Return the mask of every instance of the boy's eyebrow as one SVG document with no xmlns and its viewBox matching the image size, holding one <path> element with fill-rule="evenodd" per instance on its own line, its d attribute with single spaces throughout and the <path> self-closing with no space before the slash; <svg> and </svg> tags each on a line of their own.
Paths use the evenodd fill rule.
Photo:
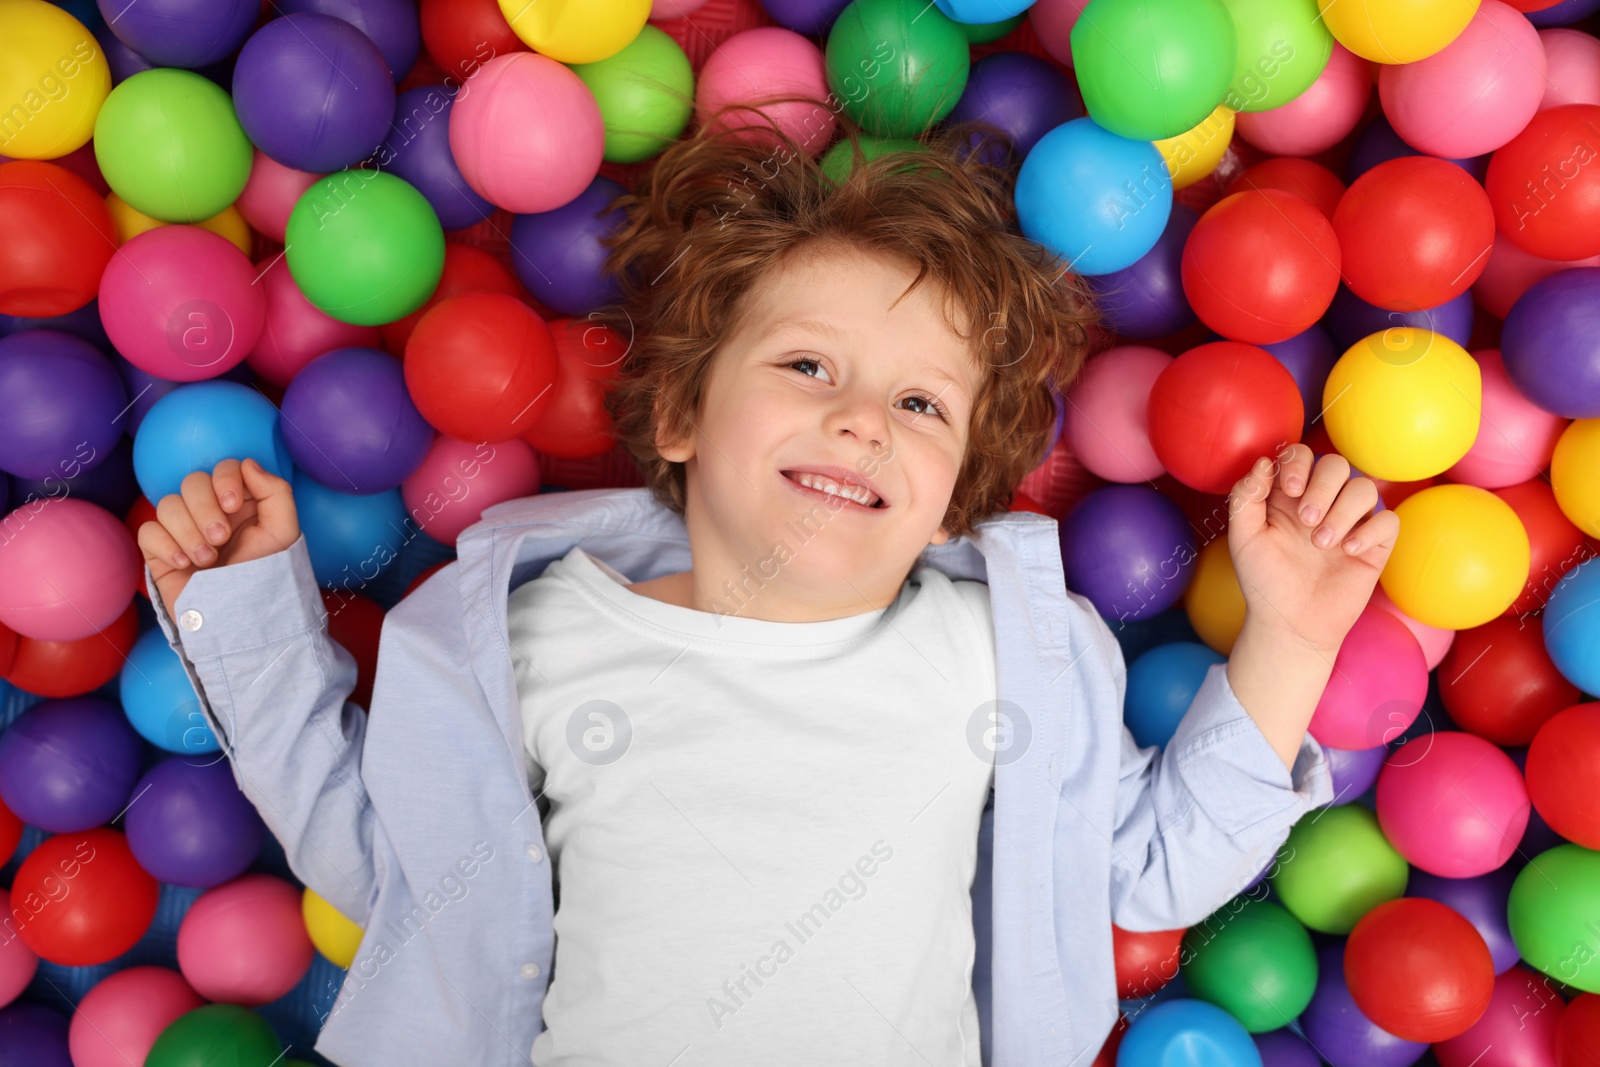
<svg viewBox="0 0 1600 1067">
<path fill-rule="evenodd" d="M 773 323 L 766 333 L 769 339 L 787 330 L 813 333 L 820 335 L 840 344 L 846 344 L 849 339 L 845 331 L 830 323 L 814 319 L 786 319 Z M 933 366 L 929 369 L 937 377 L 948 383 L 963 399 L 969 399 L 967 387 L 938 366 Z"/>
</svg>

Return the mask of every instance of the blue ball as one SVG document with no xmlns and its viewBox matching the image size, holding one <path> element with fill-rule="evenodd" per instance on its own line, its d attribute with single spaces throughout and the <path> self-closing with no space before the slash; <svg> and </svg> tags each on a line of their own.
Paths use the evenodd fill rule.
<svg viewBox="0 0 1600 1067">
<path fill-rule="evenodd" d="M 978 25 L 986 25 L 1006 20 L 1024 12 L 1035 0 L 933 0 L 941 13 L 956 22 Z"/>
<path fill-rule="evenodd" d="M 133 455 L 134 471 L 143 494 L 154 505 L 167 495 L 180 492 L 182 479 L 195 470 L 210 472 L 220 460 L 254 458 L 264 469 L 281 478 L 290 478 L 294 468 L 279 426 L 279 411 L 259 390 L 235 382 L 213 379 L 179 386 L 151 406 L 135 434 Z"/>
<path fill-rule="evenodd" d="M 1187 998 L 1175 998 L 1156 1004 L 1140 1013 L 1126 1032 L 1117 1054 L 1117 1064 L 1122 1067 L 1138 1064 L 1181 1065 L 1185 1067 L 1262 1067 L 1263 1060 L 1248 1030 L 1224 1009 L 1208 1002 Z"/>
<path fill-rule="evenodd" d="M 1547 653 L 1563 676 L 1585 693 L 1600 694 L 1600 558 L 1590 558 L 1568 572 L 1552 590 L 1543 614 L 1543 631 Z"/>
<path fill-rule="evenodd" d="M 201 754 L 219 751 L 221 746 L 200 706 L 199 700 L 177 653 L 170 647 L 162 630 L 157 626 L 142 633 L 129 654 L 119 676 L 119 699 L 130 724 L 145 740 L 168 752 L 184 754 Z"/>
<path fill-rule="evenodd" d="M 395 561 L 406 540 L 407 517 L 400 488 L 367 495 L 353 495 L 330 490 L 297 469 L 291 482 L 298 517 L 316 579 L 321 586 L 359 592 Z"/>
<path fill-rule="evenodd" d="M 1125 723 L 1139 745 L 1164 747 L 1172 736 L 1201 686 L 1210 667 L 1215 664 L 1226 662 L 1225 658 L 1203 643 L 1180 641 L 1157 646 L 1139 656 L 1128 666 L 1124 708 Z"/>
<path fill-rule="evenodd" d="M 1099 275 L 1127 268 L 1155 247 L 1171 214 L 1173 190 L 1166 163 L 1152 141 L 1134 141 L 1111 133 L 1086 117 L 1064 123 L 1043 136 L 1026 157 L 1018 175 L 1014 197 L 1022 234 L 1058 256 L 1078 275 Z"/>
</svg>

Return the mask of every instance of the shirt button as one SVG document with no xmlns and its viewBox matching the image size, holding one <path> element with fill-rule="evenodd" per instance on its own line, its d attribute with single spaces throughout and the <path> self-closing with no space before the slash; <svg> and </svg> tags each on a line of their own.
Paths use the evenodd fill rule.
<svg viewBox="0 0 1600 1067">
<path fill-rule="evenodd" d="M 200 629 L 203 623 L 203 617 L 198 611 L 191 609 L 183 612 L 179 619 L 180 626 L 185 630 L 192 632 Z"/>
<path fill-rule="evenodd" d="M 520 971 L 522 977 L 531 979 L 537 977 L 540 972 L 539 964 L 530 962 L 522 965 Z"/>
<path fill-rule="evenodd" d="M 541 852 L 537 845 L 531 844 L 527 846 L 526 853 L 531 861 L 538 862 L 541 858 Z"/>
</svg>

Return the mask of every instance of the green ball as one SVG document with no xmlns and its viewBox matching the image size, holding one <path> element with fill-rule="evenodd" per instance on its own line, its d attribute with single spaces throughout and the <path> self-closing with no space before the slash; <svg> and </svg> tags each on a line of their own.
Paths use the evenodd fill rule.
<svg viewBox="0 0 1600 1067">
<path fill-rule="evenodd" d="M 445 243 L 441 224 L 429 203 L 412 185 L 393 175 L 377 170 L 345 169 L 316 182 L 295 202 L 286 227 L 286 260 L 292 278 L 310 303 L 332 318 L 356 325 L 382 325 L 402 318 L 423 305 L 436 289 L 443 271 Z"/>
<path fill-rule="evenodd" d="M 1176 136 L 1198 125 L 1222 102 L 1234 73 L 1237 43 L 1233 22 L 1223 0 L 1090 0 L 1070 34 L 1073 64 L 1089 117 L 1106 130 L 1132 140 L 1154 141 Z"/>
<path fill-rule="evenodd" d="M 185 223 L 207 220 L 233 203 L 244 188 L 252 167 L 253 148 L 240 125 L 230 96 L 212 81 L 187 69 L 157 68 L 132 75 L 110 91 L 96 118 L 93 139 L 95 158 L 111 190 L 135 209 L 161 221 Z"/>
<path fill-rule="evenodd" d="M 954 109 L 965 88 L 970 69 L 970 44 L 960 25 L 923 0 L 854 0 L 838 15 L 827 38 L 825 54 L 826 77 L 830 92 L 841 101 L 844 112 L 868 133 L 887 138 L 915 137 L 927 131 Z"/>
<path fill-rule="evenodd" d="M 257 1013 L 243 1006 L 225 1003 L 212 1003 L 182 1014 L 161 1031 L 146 1056 L 145 1067 L 261 1067 L 275 1062 L 284 1049 L 271 1026 Z"/>
<path fill-rule="evenodd" d="M 842 185 L 854 171 L 855 161 L 848 139 L 842 139 L 834 144 L 821 158 L 820 167 L 823 177 L 830 186 Z M 902 151 L 928 152 L 927 145 L 914 138 L 881 138 L 863 134 L 860 138 L 860 148 L 864 164 L 891 152 Z"/>
<path fill-rule="evenodd" d="M 965 34 L 970 44 L 986 44 L 1000 39 L 1020 25 L 1026 16 L 1026 11 L 1011 18 L 992 23 L 978 24 L 957 23 Z"/>
<path fill-rule="evenodd" d="M 1236 68 L 1222 103 L 1234 111 L 1259 112 L 1282 106 L 1302 94 L 1322 73 L 1330 57 L 1334 38 L 1321 18 L 1317 0 L 1224 0 L 1236 29 Z"/>
<path fill-rule="evenodd" d="M 1375 905 L 1403 896 L 1409 877 L 1409 865 L 1384 836 L 1375 813 L 1358 802 L 1321 809 L 1312 818 L 1302 818 L 1291 830 L 1268 881 L 1286 909 L 1305 926 L 1326 934 L 1348 934 L 1358 920 Z"/>
<path fill-rule="evenodd" d="M 1569 843 L 1550 848 L 1532 859 L 1516 877 L 1508 897 L 1507 915 L 1510 934 L 1524 961 L 1565 985 L 1590 993 L 1600 993 L 1600 852 Z"/>
<path fill-rule="evenodd" d="M 570 66 L 595 97 L 605 124 L 603 159 L 615 163 L 633 163 L 657 156 L 687 128 L 693 110 L 694 80 L 691 62 L 681 48 L 668 34 L 648 23 L 622 51 L 600 61 Z"/>
<path fill-rule="evenodd" d="M 1200 924 L 1190 928 L 1183 937 L 1181 970 L 1191 994 L 1226 1010 L 1252 1034 L 1283 1028 L 1304 1010 L 1313 996 L 1319 974 L 1315 949 L 1305 928 L 1283 906 L 1249 897 L 1237 897 Z"/>
</svg>

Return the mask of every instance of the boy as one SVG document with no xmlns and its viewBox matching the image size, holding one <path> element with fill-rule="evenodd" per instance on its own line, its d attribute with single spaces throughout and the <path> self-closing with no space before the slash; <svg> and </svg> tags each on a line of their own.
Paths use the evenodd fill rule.
<svg viewBox="0 0 1600 1067">
<path fill-rule="evenodd" d="M 699 137 L 669 147 L 633 196 L 611 258 L 636 341 L 607 404 L 649 487 L 550 494 L 493 505 L 458 541 L 458 557 L 387 614 L 370 719 L 346 700 L 356 677 L 352 658 L 330 640 L 287 484 L 249 459 L 190 474 L 139 533 L 154 603 L 243 788 L 285 846 L 292 870 L 367 932 L 316 1048 L 340 1064 L 791 1064 L 1087 1065 L 1117 1018 L 1110 929 L 1167 930 L 1198 923 L 1257 876 L 1302 813 L 1333 798 L 1323 753 L 1305 731 L 1344 635 L 1367 601 L 1399 524 L 1341 458 L 1290 445 L 1234 485 L 1228 540 L 1249 612 L 1228 664 L 1214 666 L 1165 750 L 1137 747 L 1121 722 L 1124 661 L 1105 621 L 1063 582 L 1056 522 L 1004 504 L 1048 443 L 1052 383 L 1065 391 L 1084 356 L 1085 306 L 1074 280 L 1008 227 L 996 174 L 940 142 L 930 154 L 874 161 L 828 195 L 804 153 L 752 190 L 715 181 L 768 151 L 761 143 Z"/>
</svg>

